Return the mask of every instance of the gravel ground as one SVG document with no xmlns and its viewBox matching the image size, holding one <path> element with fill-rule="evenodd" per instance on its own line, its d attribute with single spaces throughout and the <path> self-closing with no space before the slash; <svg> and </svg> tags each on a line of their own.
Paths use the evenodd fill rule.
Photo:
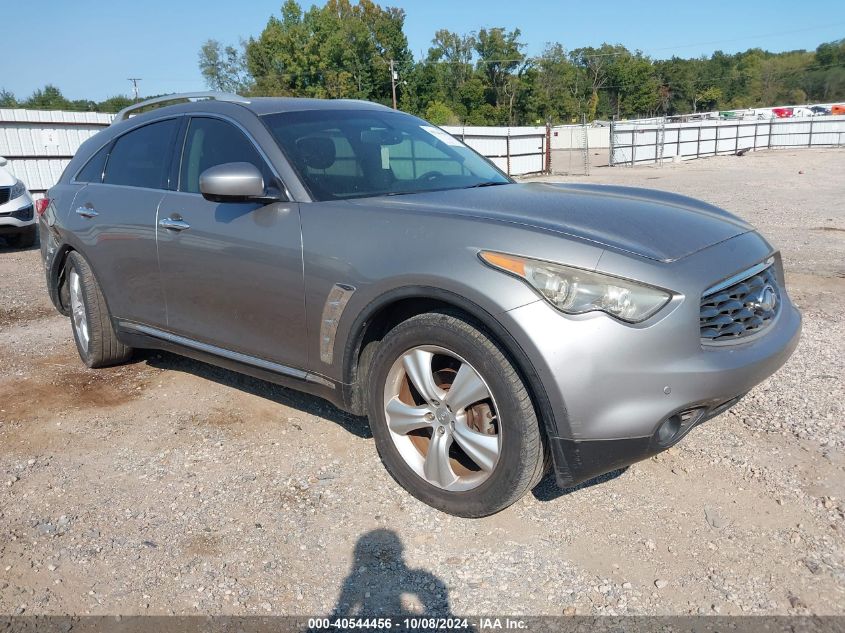
<svg viewBox="0 0 845 633">
<path fill-rule="evenodd" d="M 845 151 L 803 150 L 715 158 L 660 168 L 607 168 L 574 180 L 655 187 L 697 196 L 737 212 L 754 223 L 783 250 L 792 296 L 805 314 L 804 336 L 789 364 L 730 411 L 698 428 L 674 449 L 574 490 L 560 491 L 549 479 L 509 510 L 482 520 L 461 520 L 437 512 L 412 499 L 389 478 L 379 462 L 365 421 L 340 412 L 323 401 L 169 354 L 142 351 L 126 366 L 89 372 L 78 361 L 68 321 L 54 313 L 46 296 L 38 251 L 0 250 L 0 614 L 349 614 L 360 608 L 364 613 L 545 614 L 845 614 L 845 431 L 843 427 L 843 376 L 845 289 Z"/>
</svg>

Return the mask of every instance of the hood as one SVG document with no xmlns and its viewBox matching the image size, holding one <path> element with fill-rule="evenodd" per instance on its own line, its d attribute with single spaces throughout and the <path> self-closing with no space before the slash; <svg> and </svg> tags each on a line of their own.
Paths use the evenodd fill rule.
<svg viewBox="0 0 845 633">
<path fill-rule="evenodd" d="M 722 209 L 691 198 L 661 191 L 629 187 L 583 184 L 525 183 L 480 188 L 430 192 L 389 197 L 350 200 L 353 204 L 420 212 L 470 216 L 525 225 L 590 241 L 602 246 L 665 262 L 675 261 L 712 245 L 753 230 L 752 226 Z"/>
</svg>

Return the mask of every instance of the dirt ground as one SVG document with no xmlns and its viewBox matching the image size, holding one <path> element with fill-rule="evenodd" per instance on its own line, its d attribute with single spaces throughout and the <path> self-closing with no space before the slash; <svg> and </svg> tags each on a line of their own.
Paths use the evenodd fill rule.
<svg viewBox="0 0 845 633">
<path fill-rule="evenodd" d="M 845 614 L 845 439 L 843 393 L 845 328 L 845 151 L 799 150 L 714 158 L 670 166 L 596 169 L 586 181 L 654 187 L 696 196 L 734 211 L 759 227 L 783 251 L 791 294 L 806 318 L 801 346 L 787 365 L 730 411 L 700 427 L 674 449 L 577 489 L 561 491 L 548 479 L 512 508 L 482 520 L 457 519 L 427 508 L 400 489 L 381 466 L 365 421 L 342 413 L 323 401 L 169 354 L 141 351 L 128 366 L 87 371 L 77 357 L 68 320 L 56 314 L 47 300 L 38 250 L 14 251 L 0 247 L 0 614 L 349 614 L 360 608 L 364 613 L 545 614 Z"/>
</svg>

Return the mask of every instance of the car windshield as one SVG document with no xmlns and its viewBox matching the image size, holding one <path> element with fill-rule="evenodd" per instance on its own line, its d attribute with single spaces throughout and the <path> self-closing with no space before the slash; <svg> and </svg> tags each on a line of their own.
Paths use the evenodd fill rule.
<svg viewBox="0 0 845 633">
<path fill-rule="evenodd" d="M 332 110 L 289 111 L 262 117 L 314 199 L 322 201 L 384 195 L 398 195 L 440 190 L 475 187 L 511 183 L 510 179 L 484 158 L 443 130 L 415 117 L 398 112 L 374 110 Z"/>
</svg>

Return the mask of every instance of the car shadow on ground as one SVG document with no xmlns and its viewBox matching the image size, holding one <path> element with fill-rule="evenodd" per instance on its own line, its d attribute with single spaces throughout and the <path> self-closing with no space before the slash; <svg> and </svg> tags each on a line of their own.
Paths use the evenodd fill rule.
<svg viewBox="0 0 845 633">
<path fill-rule="evenodd" d="M 536 487 L 532 491 L 533 496 L 539 501 L 546 502 L 551 501 L 583 489 L 602 484 L 622 476 L 630 467 L 626 467 L 618 469 L 591 479 L 576 486 L 564 488 L 559 487 L 556 481 L 553 473 L 546 475 Z"/>
<path fill-rule="evenodd" d="M 360 536 L 355 546 L 352 566 L 344 581 L 335 608 L 326 616 L 331 622 L 338 618 L 362 617 L 367 618 L 389 617 L 393 620 L 390 629 L 396 631 L 419 630 L 420 626 L 405 622 L 405 618 L 455 618 L 451 611 L 447 587 L 443 581 L 429 571 L 408 567 L 404 558 L 404 546 L 397 533 L 388 529 L 375 529 Z M 476 631 L 471 625 L 461 631 Z"/>
<path fill-rule="evenodd" d="M 342 411 L 327 401 L 317 397 L 280 386 L 273 383 L 168 352 L 156 350 L 136 350 L 132 362 L 143 362 L 152 367 L 183 372 L 233 388 L 309 414 L 324 418 L 339 425 L 357 437 L 368 438 L 372 437 L 367 419 Z"/>
<path fill-rule="evenodd" d="M 327 401 L 315 396 L 280 386 L 270 382 L 165 351 L 140 349 L 135 351 L 132 363 L 144 363 L 155 368 L 182 372 L 260 397 L 297 410 L 326 419 L 340 426 L 357 437 L 371 439 L 372 435 L 367 418 L 358 416 L 342 411 Z M 557 485 L 554 474 L 547 474 L 531 492 L 538 501 L 549 502 L 577 491 L 610 481 L 622 475 L 628 469 L 625 467 L 597 477 L 573 487 L 561 488 Z"/>
</svg>

